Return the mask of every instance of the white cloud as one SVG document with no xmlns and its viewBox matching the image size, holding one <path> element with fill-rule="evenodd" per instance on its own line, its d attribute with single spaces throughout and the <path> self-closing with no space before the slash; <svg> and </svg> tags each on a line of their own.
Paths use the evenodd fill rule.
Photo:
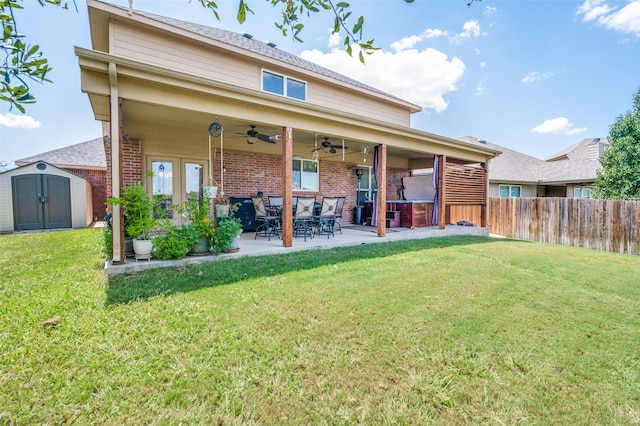
<svg viewBox="0 0 640 426">
<path fill-rule="evenodd" d="M 590 22 L 594 21 L 599 25 L 611 30 L 629 34 L 634 34 L 640 38 L 640 0 L 630 0 L 624 7 L 620 8 L 610 6 L 603 0 L 586 0 L 577 11 L 577 15 L 583 15 L 583 22 Z"/>
<path fill-rule="evenodd" d="M 572 123 L 570 123 L 568 119 L 564 117 L 556 117 L 558 118 L 548 119 L 543 123 L 533 128 L 532 132 L 536 133 L 547 134 L 561 134 L 572 135 L 583 132 L 587 130 L 585 127 L 581 128 L 574 129 Z"/>
<path fill-rule="evenodd" d="M 0 126 L 1 126 L 32 129 L 41 127 L 41 123 L 33 118 L 29 116 L 25 115 L 17 115 L 9 113 L 5 114 L 0 114 Z"/>
<path fill-rule="evenodd" d="M 413 48 L 419 42 L 427 39 L 431 39 L 439 37 L 446 36 L 447 32 L 442 30 L 436 29 L 427 29 L 420 35 L 412 35 L 401 39 L 391 44 L 391 47 L 397 52 Z"/>
<path fill-rule="evenodd" d="M 544 73 L 536 71 L 528 74 L 524 76 L 521 80 L 522 83 L 531 83 L 545 79 L 551 78 L 554 74 L 550 72 L 546 72 Z"/>
<path fill-rule="evenodd" d="M 465 69 L 464 63 L 458 57 L 448 58 L 446 54 L 437 50 L 430 48 L 424 50 L 410 49 L 393 52 L 381 50 L 370 56 L 366 56 L 366 65 L 360 64 L 356 58 L 358 54 L 357 46 L 353 46 L 354 50 L 354 57 L 350 57 L 343 50 L 335 49 L 328 53 L 317 50 L 303 51 L 300 56 L 317 64 L 347 76 L 422 107 L 440 112 L 448 108 L 448 103 L 443 96 L 447 93 L 456 90 L 459 81 L 463 76 Z"/>
<path fill-rule="evenodd" d="M 334 47 L 338 47 L 341 43 L 342 40 L 340 34 L 338 33 L 337 33 L 330 34 L 330 35 L 328 43 L 328 46 L 332 48 Z M 331 29 L 330 32 L 332 31 Z"/>
<path fill-rule="evenodd" d="M 474 20 L 475 21 L 468 21 L 463 24 L 463 32 L 456 35 L 450 40 L 455 44 L 459 44 L 466 40 L 479 37 L 482 33 L 480 26 L 478 22 Z"/>
<path fill-rule="evenodd" d="M 607 14 L 613 9 L 605 3 L 603 6 L 604 0 L 586 0 L 579 8 L 576 14 L 579 15 L 584 15 L 583 20 L 585 22 L 590 22 L 597 19 L 602 16 Z"/>
<path fill-rule="evenodd" d="M 437 29 L 426 29 L 422 34 L 422 38 L 425 39 L 431 39 L 444 36 L 448 35 L 447 31 L 445 31 Z"/>
<path fill-rule="evenodd" d="M 487 83 L 486 79 L 484 79 L 480 81 L 476 87 L 476 89 L 475 94 L 478 96 L 484 95 L 485 94 L 487 90 L 486 85 L 487 87 Z"/>
<path fill-rule="evenodd" d="M 407 37 L 403 38 L 391 44 L 391 47 L 397 52 L 413 48 L 418 42 L 422 41 L 422 37 L 414 35 Z"/>
<path fill-rule="evenodd" d="M 485 6 L 484 11 L 483 10 L 484 15 L 491 15 L 497 12 L 497 8 L 493 6 Z"/>
</svg>

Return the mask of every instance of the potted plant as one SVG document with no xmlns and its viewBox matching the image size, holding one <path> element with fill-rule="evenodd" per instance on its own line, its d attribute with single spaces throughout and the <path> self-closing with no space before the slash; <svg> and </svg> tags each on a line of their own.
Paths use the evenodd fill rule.
<svg viewBox="0 0 640 426">
<path fill-rule="evenodd" d="M 179 212 L 190 222 L 183 226 L 184 230 L 184 234 L 190 237 L 192 242 L 191 246 L 190 253 L 198 255 L 203 254 L 208 254 L 211 246 L 211 238 L 215 230 L 210 220 L 210 198 L 207 188 L 203 188 L 202 195 L 191 191 L 186 200 L 176 207 Z"/>
<path fill-rule="evenodd" d="M 242 224 L 239 218 L 235 217 L 234 214 L 238 209 L 238 205 L 231 205 L 229 215 L 220 215 L 217 219 L 217 224 L 215 232 L 215 245 L 216 251 L 229 252 L 233 252 L 239 250 L 238 243 L 243 230 L 242 229 Z"/>
<path fill-rule="evenodd" d="M 146 257 L 150 256 L 153 249 L 153 240 L 152 242 L 153 231 L 160 227 L 161 223 L 159 218 L 164 214 L 161 210 L 159 204 L 162 200 L 163 196 L 149 196 L 146 192 L 144 186 L 138 183 L 134 185 L 123 188 L 120 198 L 113 197 L 109 199 L 108 203 L 121 205 L 124 210 L 125 219 L 125 233 L 133 237 L 133 247 L 137 258 Z"/>
<path fill-rule="evenodd" d="M 199 237 L 197 231 L 194 227 L 186 226 L 179 228 L 172 224 L 168 224 L 161 235 L 154 238 L 154 244 L 153 253 L 156 258 L 161 259 L 180 259 L 185 257 L 197 242 Z"/>
</svg>

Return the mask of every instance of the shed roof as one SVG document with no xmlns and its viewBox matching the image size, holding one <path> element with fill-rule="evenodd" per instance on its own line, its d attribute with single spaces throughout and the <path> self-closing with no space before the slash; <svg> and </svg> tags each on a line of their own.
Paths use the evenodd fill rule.
<svg viewBox="0 0 640 426">
<path fill-rule="evenodd" d="M 15 161 L 16 166 L 21 166 L 38 161 L 44 161 L 55 166 L 63 168 L 96 169 L 106 169 L 107 166 L 103 138 L 102 137 L 38 154 L 23 158 Z"/>
</svg>

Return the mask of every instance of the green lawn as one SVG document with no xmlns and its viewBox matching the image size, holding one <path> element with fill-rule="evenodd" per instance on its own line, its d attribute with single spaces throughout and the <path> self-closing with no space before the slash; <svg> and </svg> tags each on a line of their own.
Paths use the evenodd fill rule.
<svg viewBox="0 0 640 426">
<path fill-rule="evenodd" d="M 462 237 L 370 245 L 256 258 L 232 259 L 184 268 L 151 271 L 107 280 L 102 271 L 99 229 L 0 236 L 0 424 L 393 424 L 461 424 L 612 425 L 640 423 L 640 257 L 502 239 Z M 58 316 L 57 326 L 42 324 Z"/>
</svg>

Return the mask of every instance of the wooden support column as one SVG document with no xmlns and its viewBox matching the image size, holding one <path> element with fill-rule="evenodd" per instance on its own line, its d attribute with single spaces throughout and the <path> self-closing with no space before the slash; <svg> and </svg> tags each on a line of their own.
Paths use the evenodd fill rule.
<svg viewBox="0 0 640 426">
<path fill-rule="evenodd" d="M 383 144 L 378 146 L 378 172 L 379 176 L 377 196 L 378 208 L 378 212 L 377 231 L 378 237 L 386 237 L 386 191 L 387 173 L 386 169 L 387 161 L 387 146 Z"/>
<path fill-rule="evenodd" d="M 446 219 L 446 201 L 445 203 L 446 195 L 446 155 L 440 155 L 439 173 L 438 204 L 438 225 L 439 229 L 445 229 Z"/>
<path fill-rule="evenodd" d="M 484 203 L 481 207 L 480 218 L 480 227 L 487 228 L 487 221 L 489 209 L 488 198 L 488 175 L 489 159 L 486 163 L 480 164 L 484 172 L 483 178 L 484 196 Z"/>
<path fill-rule="evenodd" d="M 110 97 L 110 133 L 111 155 L 111 196 L 118 198 L 121 196 L 122 177 L 122 167 L 121 163 L 122 153 L 122 146 L 120 138 L 121 134 L 121 100 L 118 95 L 118 86 L 116 65 L 113 63 L 109 63 Z M 122 207 L 115 203 L 112 207 L 112 264 L 123 264 L 125 261 L 124 244 L 124 213 Z"/>
<path fill-rule="evenodd" d="M 284 247 L 292 247 L 293 225 L 292 185 L 292 159 L 293 153 L 292 127 L 283 127 L 282 159 L 283 163 L 283 180 L 282 184 L 283 190 L 282 225 L 282 239 Z"/>
</svg>

